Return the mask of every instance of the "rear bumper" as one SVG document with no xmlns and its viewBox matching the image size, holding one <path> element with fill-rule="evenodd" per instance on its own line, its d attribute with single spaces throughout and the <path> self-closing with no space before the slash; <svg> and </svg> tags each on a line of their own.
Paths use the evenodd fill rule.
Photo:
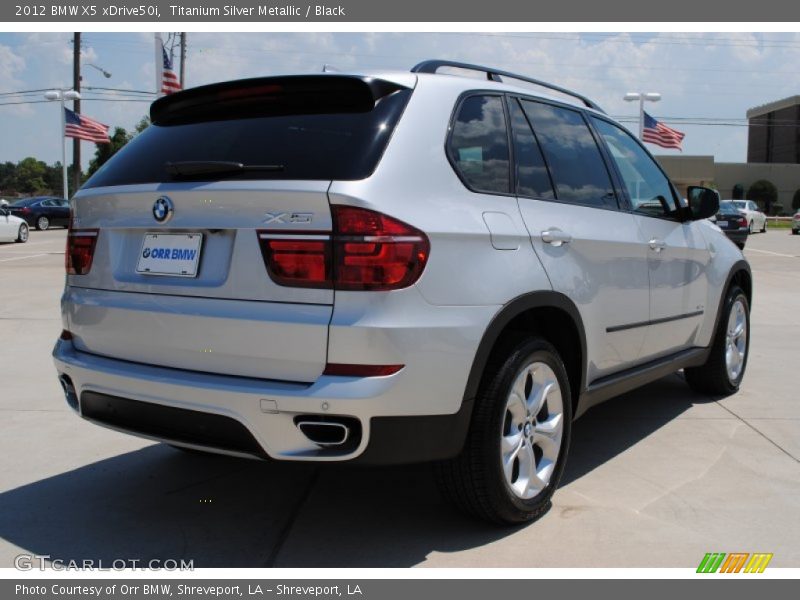
<svg viewBox="0 0 800 600">
<path fill-rule="evenodd" d="M 409 415 L 402 398 L 416 388 L 412 374 L 404 370 L 387 377 L 360 378 L 323 376 L 311 385 L 211 374 L 158 367 L 102 357 L 76 350 L 71 341 L 58 340 L 52 353 L 59 376 L 68 376 L 79 399 L 77 411 L 88 420 L 113 429 L 169 443 L 241 456 L 306 461 L 350 461 L 367 464 L 409 463 L 449 458 L 457 454 L 464 442 L 471 412 L 471 401 L 461 402 L 456 412 L 448 413 L 431 398 L 427 414 Z M 360 430 L 352 445 L 326 448 L 313 443 L 296 426 L 296 418 L 302 415 L 328 418 L 349 417 L 359 420 Z"/>
</svg>

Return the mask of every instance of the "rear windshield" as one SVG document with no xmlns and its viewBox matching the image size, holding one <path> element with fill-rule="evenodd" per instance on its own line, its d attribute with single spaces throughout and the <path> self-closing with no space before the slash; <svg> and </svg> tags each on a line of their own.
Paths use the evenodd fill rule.
<svg viewBox="0 0 800 600">
<path fill-rule="evenodd" d="M 371 84 L 358 79 L 322 78 L 274 79 L 280 83 L 240 89 L 232 88 L 230 84 L 211 86 L 201 94 L 186 92 L 187 100 L 172 104 L 156 102 L 151 110 L 154 123 L 133 140 L 91 177 L 84 187 L 94 187 L 175 181 L 205 181 L 227 179 L 259 179 L 354 180 L 366 178 L 373 172 L 406 105 L 411 93 L 410 89 Z M 220 161 L 274 167 L 264 171 L 241 171 L 181 174 L 168 174 L 166 163 L 186 163 L 195 161 Z"/>
</svg>

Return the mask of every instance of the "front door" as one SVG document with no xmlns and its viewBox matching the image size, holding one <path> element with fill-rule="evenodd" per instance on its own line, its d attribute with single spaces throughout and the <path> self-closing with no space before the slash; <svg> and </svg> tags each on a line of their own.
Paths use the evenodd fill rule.
<svg viewBox="0 0 800 600">
<path fill-rule="evenodd" d="M 682 221 L 676 194 L 668 179 L 640 143 L 624 129 L 602 118 L 593 117 L 594 124 L 607 146 L 621 176 L 640 233 L 641 245 L 646 248 L 650 285 L 650 309 L 643 355 L 649 358 L 670 354 L 695 345 L 695 338 L 709 307 L 705 306 L 708 288 L 707 273 L 710 257 L 705 240 L 693 221 Z"/>
</svg>

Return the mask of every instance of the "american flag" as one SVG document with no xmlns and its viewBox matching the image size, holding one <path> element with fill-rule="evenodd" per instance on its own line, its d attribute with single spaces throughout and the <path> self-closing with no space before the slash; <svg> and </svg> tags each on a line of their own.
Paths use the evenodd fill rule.
<svg viewBox="0 0 800 600">
<path fill-rule="evenodd" d="M 669 127 L 655 119 L 645 112 L 644 115 L 643 141 L 667 148 L 682 150 L 681 143 L 685 136 L 685 134 Z"/>
<path fill-rule="evenodd" d="M 64 107 L 65 115 L 65 129 L 64 133 L 65 137 L 69 137 L 94 142 L 99 144 L 106 143 L 110 143 L 108 132 L 109 126 L 77 113 Z"/>
<path fill-rule="evenodd" d="M 162 74 L 161 93 L 165 95 L 169 95 L 182 89 L 178 78 L 173 70 L 172 59 L 167 53 L 163 45 L 162 44 L 163 65 Z"/>
</svg>

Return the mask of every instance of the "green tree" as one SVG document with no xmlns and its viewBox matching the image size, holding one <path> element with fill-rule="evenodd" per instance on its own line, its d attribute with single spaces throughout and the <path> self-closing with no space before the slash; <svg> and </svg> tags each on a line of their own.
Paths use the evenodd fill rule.
<svg viewBox="0 0 800 600">
<path fill-rule="evenodd" d="M 745 191 L 744 186 L 740 183 L 738 183 L 733 186 L 732 195 L 732 199 L 737 200 L 743 199 Z"/>
<path fill-rule="evenodd" d="M 778 195 L 777 187 L 770 181 L 762 179 L 755 182 L 750 186 L 747 195 L 747 199 L 756 201 L 763 207 L 766 214 L 771 214 L 772 204 L 777 201 Z"/>
<path fill-rule="evenodd" d="M 795 191 L 792 202 L 792 207 L 795 211 L 800 210 L 800 189 L 799 189 Z"/>
<path fill-rule="evenodd" d="M 12 184 L 16 191 L 28 194 L 35 194 L 48 193 L 48 187 L 46 182 L 48 167 L 44 162 L 28 156 L 17 164 Z"/>
<path fill-rule="evenodd" d="M 90 162 L 89 167 L 87 172 L 87 176 L 91 176 L 117 152 L 128 143 L 132 136 L 123 127 L 115 127 L 113 135 L 110 136 L 110 143 L 96 144 L 96 149 L 94 158 Z"/>
</svg>

